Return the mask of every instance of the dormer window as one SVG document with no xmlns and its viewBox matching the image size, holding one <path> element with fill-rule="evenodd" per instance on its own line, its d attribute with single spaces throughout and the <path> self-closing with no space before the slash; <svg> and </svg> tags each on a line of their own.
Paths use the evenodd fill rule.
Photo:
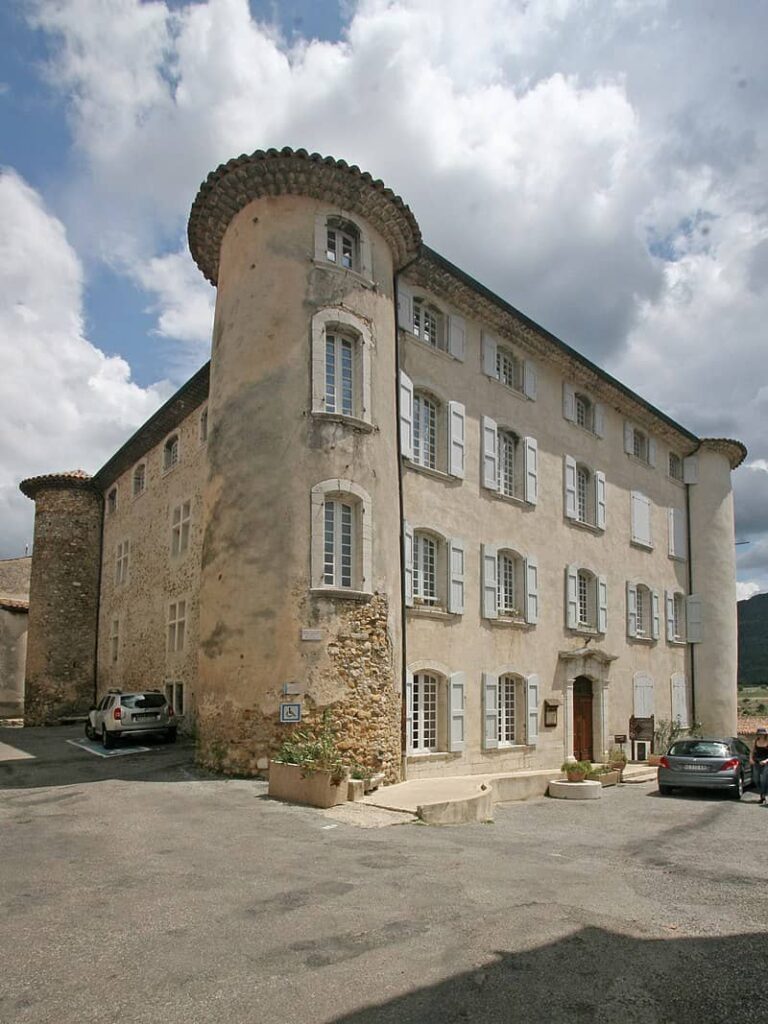
<svg viewBox="0 0 768 1024">
<path fill-rule="evenodd" d="M 164 471 L 168 471 L 175 467 L 179 460 L 179 436 L 174 434 L 166 440 L 163 451 L 163 467 Z"/>
<path fill-rule="evenodd" d="M 326 247 L 325 256 L 328 261 L 344 269 L 359 271 L 360 267 L 360 237 L 358 229 L 352 223 L 336 218 L 328 218 L 326 232 Z"/>
</svg>

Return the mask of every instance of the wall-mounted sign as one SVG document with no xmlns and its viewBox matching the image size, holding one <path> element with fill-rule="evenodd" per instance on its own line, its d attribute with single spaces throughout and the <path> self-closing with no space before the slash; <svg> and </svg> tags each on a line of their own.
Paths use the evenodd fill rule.
<svg viewBox="0 0 768 1024">
<path fill-rule="evenodd" d="M 297 703 L 280 703 L 280 723 L 297 723 L 301 721 L 301 704 Z"/>
<path fill-rule="evenodd" d="M 300 635 L 302 641 L 321 641 L 323 638 L 323 634 L 321 629 L 311 628 L 302 628 Z"/>
<path fill-rule="evenodd" d="M 623 744 L 627 742 L 627 734 L 618 734 L 614 736 L 614 740 L 615 744 L 619 745 Z"/>
<path fill-rule="evenodd" d="M 292 696 L 303 695 L 305 688 L 302 683 L 294 681 L 283 683 L 282 692 L 284 696 Z"/>
</svg>

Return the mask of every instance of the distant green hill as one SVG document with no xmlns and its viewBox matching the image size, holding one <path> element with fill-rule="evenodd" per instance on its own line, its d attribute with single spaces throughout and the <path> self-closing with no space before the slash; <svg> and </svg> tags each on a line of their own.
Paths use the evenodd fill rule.
<svg viewBox="0 0 768 1024">
<path fill-rule="evenodd" d="M 768 684 L 768 593 L 760 593 L 747 600 L 738 602 L 738 679 L 740 685 Z"/>
</svg>

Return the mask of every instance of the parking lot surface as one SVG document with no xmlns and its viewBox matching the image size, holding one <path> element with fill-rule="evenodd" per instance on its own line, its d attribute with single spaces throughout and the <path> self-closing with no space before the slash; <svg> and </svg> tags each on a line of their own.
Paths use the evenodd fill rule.
<svg viewBox="0 0 768 1024">
<path fill-rule="evenodd" d="M 539 800 L 497 807 L 495 824 L 433 828 L 412 823 L 365 829 L 327 813 L 270 802 L 263 782 L 222 779 L 196 770 L 191 745 L 146 744 L 149 750 L 105 759 L 70 743 L 81 731 L 66 729 L 0 731 L 0 956 L 0 1019 L 3 1024 L 121 1022 L 308 1024 L 396 1022 L 576 1022 L 580 1024 L 711 1024 L 762 1019 L 768 985 L 768 901 L 765 862 L 768 815 L 750 791 L 741 803 L 703 794 L 660 799 L 651 784 L 607 789 L 599 802 Z"/>
</svg>

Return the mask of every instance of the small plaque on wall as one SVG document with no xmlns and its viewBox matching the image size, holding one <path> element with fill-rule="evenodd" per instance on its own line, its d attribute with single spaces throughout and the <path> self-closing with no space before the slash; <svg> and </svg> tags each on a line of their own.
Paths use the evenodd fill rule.
<svg viewBox="0 0 768 1024">
<path fill-rule="evenodd" d="M 311 628 L 302 628 L 300 635 L 302 641 L 321 641 L 323 638 L 323 634 L 321 629 Z"/>
<path fill-rule="evenodd" d="M 280 723 L 297 723 L 301 721 L 301 703 L 280 703 Z"/>
</svg>

